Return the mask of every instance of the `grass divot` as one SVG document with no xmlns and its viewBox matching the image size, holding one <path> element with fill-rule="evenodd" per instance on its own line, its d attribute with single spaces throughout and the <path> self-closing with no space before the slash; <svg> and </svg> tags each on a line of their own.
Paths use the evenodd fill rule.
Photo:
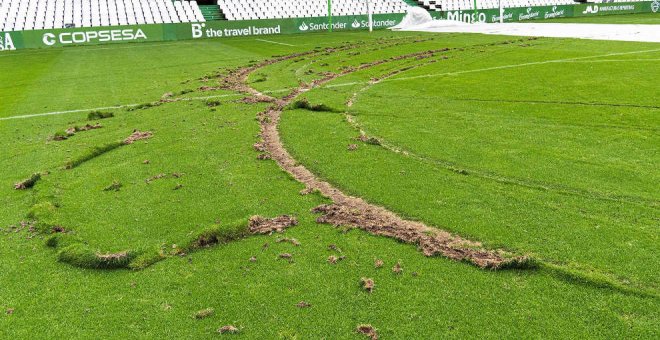
<svg viewBox="0 0 660 340">
<path fill-rule="evenodd" d="M 363 276 L 360 281 L 362 288 L 369 293 L 372 293 L 374 288 L 375 288 L 375 283 L 373 279 L 369 278 L 364 278 Z"/>
<path fill-rule="evenodd" d="M 286 215 L 282 215 L 282 216 L 270 219 L 259 216 L 254 216 L 250 218 L 249 223 L 249 229 L 250 233 L 255 234 L 272 234 L 276 232 L 283 232 L 286 228 L 297 225 L 298 221 L 296 217 Z"/>
<path fill-rule="evenodd" d="M 114 113 L 112 112 L 93 111 L 89 113 L 87 119 L 91 121 L 92 120 L 97 120 L 106 119 L 114 117 Z"/>
<path fill-rule="evenodd" d="M 207 318 L 215 314 L 215 310 L 212 308 L 207 308 L 196 312 L 193 316 L 195 319 L 199 320 Z"/>
<path fill-rule="evenodd" d="M 236 327 L 231 325 L 227 325 L 225 326 L 224 326 L 219 329 L 218 328 L 218 333 L 223 334 L 235 334 L 240 332 L 240 330 Z"/>
<path fill-rule="evenodd" d="M 302 99 L 294 102 L 291 106 L 294 109 L 302 109 L 317 112 L 332 112 L 336 113 L 341 112 L 341 110 L 335 109 L 324 104 L 323 103 L 319 104 L 312 104 L 306 99 Z"/>
<path fill-rule="evenodd" d="M 118 192 L 123 186 L 123 184 L 121 182 L 117 181 L 113 181 L 113 183 L 104 188 L 103 191 L 107 192 L 112 191 Z"/>
<path fill-rule="evenodd" d="M 372 340 L 378 340 L 378 335 L 376 329 L 372 326 L 368 324 L 357 325 L 356 331 L 360 334 L 364 335 Z"/>
<path fill-rule="evenodd" d="M 78 157 L 71 160 L 65 164 L 65 169 L 73 169 L 81 165 L 86 162 L 106 153 L 116 149 L 120 147 L 125 144 L 122 142 L 111 142 L 101 146 L 94 147 Z"/>
<path fill-rule="evenodd" d="M 41 173 L 34 173 L 34 174 L 30 176 L 30 177 L 15 184 L 14 187 L 15 190 L 26 190 L 34 187 L 35 184 L 41 179 L 42 175 Z"/>
<path fill-rule="evenodd" d="M 112 253 L 103 253 L 94 251 L 88 246 L 81 243 L 77 243 L 66 247 L 60 250 L 58 254 L 58 261 L 84 268 L 101 269 L 114 269 L 127 268 L 131 260 L 135 258 L 137 254 L 132 251 L 123 251 Z"/>
</svg>

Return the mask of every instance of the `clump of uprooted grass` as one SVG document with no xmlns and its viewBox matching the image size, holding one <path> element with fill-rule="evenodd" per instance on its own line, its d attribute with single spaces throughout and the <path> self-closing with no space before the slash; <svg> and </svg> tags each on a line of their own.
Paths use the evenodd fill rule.
<svg viewBox="0 0 660 340">
<path fill-rule="evenodd" d="M 301 99 L 294 102 L 291 107 L 294 109 L 301 109 L 318 112 L 340 112 L 340 111 L 322 103 L 318 104 L 312 104 L 306 99 Z"/>
<path fill-rule="evenodd" d="M 221 101 L 217 100 L 209 99 L 205 101 L 206 106 L 213 108 L 221 105 Z"/>
<path fill-rule="evenodd" d="M 192 251 L 197 249 L 204 248 L 221 244 L 226 244 L 232 241 L 244 238 L 249 235 L 249 229 L 247 224 L 243 223 L 237 223 L 233 225 L 222 227 L 217 225 L 203 231 L 198 235 L 187 245 L 183 249 L 183 251 Z"/>
<path fill-rule="evenodd" d="M 199 320 L 204 319 L 211 316 L 215 314 L 215 312 L 213 308 L 207 308 L 196 312 L 193 316 L 194 318 Z"/>
<path fill-rule="evenodd" d="M 110 191 L 116 191 L 114 192 L 120 191 L 120 190 L 123 186 L 123 184 L 121 182 L 117 181 L 113 181 L 112 183 L 103 189 L 103 191 L 109 192 Z"/>
<path fill-rule="evenodd" d="M 174 256 L 183 256 L 196 250 L 218 245 L 226 244 L 253 235 L 264 234 L 264 228 L 255 228 L 255 220 L 253 216 L 249 223 L 241 222 L 230 224 L 226 226 L 215 225 L 201 232 L 182 247 L 173 246 L 173 250 L 163 247 L 152 249 L 126 250 L 118 252 L 103 252 L 92 249 L 73 232 L 68 232 L 63 228 L 51 223 L 48 229 L 41 228 L 43 232 L 50 231 L 50 235 L 46 239 L 46 246 L 58 249 L 58 261 L 83 268 L 100 269 L 128 269 L 139 270 L 144 269 L 164 259 Z M 289 226 L 293 225 L 290 217 L 281 216 L 271 219 L 260 218 L 261 223 L 280 231 Z M 39 217 L 53 215 L 54 206 L 46 202 L 33 209 L 46 212 L 35 213 L 34 216 Z M 285 224 L 279 230 L 280 224 Z"/>
<path fill-rule="evenodd" d="M 65 169 L 72 169 L 90 160 L 103 154 L 118 148 L 125 144 L 121 141 L 116 142 L 112 142 L 101 146 L 94 147 L 78 157 L 71 160 L 65 164 Z"/>
<path fill-rule="evenodd" d="M 15 184 L 14 187 L 15 190 L 26 190 L 31 188 L 40 180 L 42 175 L 39 173 L 35 173 L 30 176 L 30 177 Z"/>
<path fill-rule="evenodd" d="M 126 110 L 130 112 L 131 111 L 141 110 L 148 109 L 154 107 L 159 106 L 163 103 L 157 102 L 151 102 L 149 103 L 144 103 L 133 106 L 126 108 Z"/>
<path fill-rule="evenodd" d="M 106 119 L 114 117 L 114 113 L 113 112 L 93 111 L 88 114 L 88 120 L 97 120 Z"/>
<path fill-rule="evenodd" d="M 105 253 L 93 250 L 88 246 L 82 243 L 75 243 L 61 249 L 58 253 L 58 260 L 62 262 L 84 268 L 103 269 L 111 269 L 128 268 L 129 264 L 137 255 L 137 253 L 129 250 L 125 251 Z"/>
</svg>

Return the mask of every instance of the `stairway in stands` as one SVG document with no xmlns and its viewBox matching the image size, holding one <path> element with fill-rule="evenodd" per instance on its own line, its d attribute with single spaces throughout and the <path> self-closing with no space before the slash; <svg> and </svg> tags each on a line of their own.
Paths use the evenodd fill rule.
<svg viewBox="0 0 660 340">
<path fill-rule="evenodd" d="M 419 1 L 415 0 L 403 0 L 407 3 L 413 6 L 419 6 L 429 11 L 440 11 L 441 9 L 440 1 L 438 0 Z"/>
<path fill-rule="evenodd" d="M 206 21 L 220 20 L 224 20 L 225 18 L 218 5 L 199 5 L 199 7 Z"/>
</svg>

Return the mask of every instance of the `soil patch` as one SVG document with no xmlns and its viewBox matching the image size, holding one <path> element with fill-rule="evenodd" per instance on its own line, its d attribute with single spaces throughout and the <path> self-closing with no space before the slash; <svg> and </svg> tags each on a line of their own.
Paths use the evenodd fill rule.
<svg viewBox="0 0 660 340">
<path fill-rule="evenodd" d="M 359 325 L 356 329 L 358 333 L 362 334 L 368 337 L 372 340 L 376 340 L 378 339 L 378 335 L 374 327 L 370 325 Z"/>
<path fill-rule="evenodd" d="M 153 132 L 147 131 L 143 132 L 138 130 L 134 130 L 134 132 L 128 137 L 123 141 L 123 144 L 128 145 L 132 144 L 137 141 L 151 138 L 153 136 Z"/>
<path fill-rule="evenodd" d="M 275 232 L 283 232 L 287 228 L 292 226 L 296 226 L 298 222 L 296 218 L 288 215 L 284 215 L 274 218 L 266 218 L 259 216 L 252 216 L 249 220 L 249 229 L 250 233 L 255 234 L 271 234 Z"/>
<path fill-rule="evenodd" d="M 227 325 L 222 327 L 217 331 L 221 334 L 234 334 L 239 332 L 239 329 L 236 327 L 231 325 Z"/>
<path fill-rule="evenodd" d="M 363 289 L 370 293 L 372 293 L 373 290 L 375 286 L 375 283 L 373 279 L 369 278 L 363 278 L 362 277 L 361 282 Z"/>
<path fill-rule="evenodd" d="M 39 173 L 35 173 L 29 178 L 19 182 L 14 185 L 14 189 L 17 190 L 26 190 L 32 188 L 41 178 L 41 174 Z"/>
</svg>

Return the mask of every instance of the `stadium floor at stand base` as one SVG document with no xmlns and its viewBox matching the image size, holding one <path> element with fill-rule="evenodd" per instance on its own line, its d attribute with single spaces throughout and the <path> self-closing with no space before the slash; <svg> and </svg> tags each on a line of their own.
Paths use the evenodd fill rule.
<svg viewBox="0 0 660 340">
<path fill-rule="evenodd" d="M 414 338 L 658 338 L 660 312 L 658 250 L 660 103 L 657 94 L 659 45 L 653 43 L 517 37 L 473 34 L 376 31 L 97 46 L 7 52 L 0 55 L 0 206 L 0 338 L 210 338 L 231 333 L 247 338 L 409 339 Z M 387 209 L 403 219 L 434 228 L 412 240 L 372 212 L 344 210 L 319 193 L 329 188 Z M 508 268 L 483 269 L 473 257 L 457 262 L 456 250 L 510 260 Z M 433 232 L 463 239 L 436 253 L 426 245 Z M 308 189 L 300 182 L 303 169 L 328 185 Z M 281 233 L 253 235 L 272 225 L 287 229 Z M 611 21 L 635 21 L 632 17 L 611 17 Z M 273 148 L 279 140 L 287 152 Z"/>
</svg>

